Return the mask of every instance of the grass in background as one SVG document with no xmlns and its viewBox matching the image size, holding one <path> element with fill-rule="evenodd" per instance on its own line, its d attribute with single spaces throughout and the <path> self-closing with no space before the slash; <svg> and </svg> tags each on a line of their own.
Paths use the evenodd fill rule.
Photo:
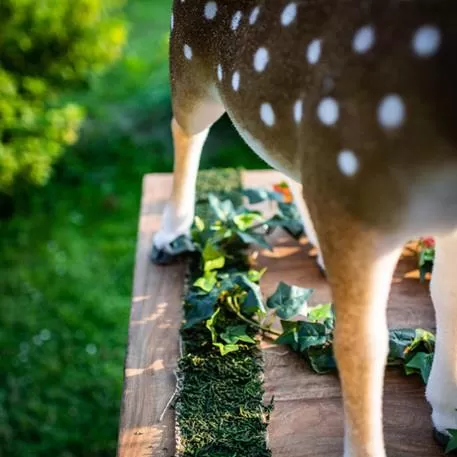
<svg viewBox="0 0 457 457">
<path fill-rule="evenodd" d="M 79 144 L 67 153 L 58 166 L 51 182 L 44 189 L 37 189 L 15 202 L 15 216 L 9 221 L 0 221 L 0 445 L 0 456 L 17 457 L 111 457 L 115 453 L 135 247 L 142 175 L 148 172 L 171 171 L 172 153 L 169 123 L 171 117 L 169 100 L 167 50 L 170 0 L 129 0 L 125 14 L 130 23 L 130 40 L 124 56 L 107 74 L 93 79 L 87 91 L 71 95 L 87 107 L 89 118 Z M 265 166 L 243 144 L 226 120 L 219 123 L 210 137 L 202 163 L 204 168 L 243 165 L 248 168 Z"/>
</svg>

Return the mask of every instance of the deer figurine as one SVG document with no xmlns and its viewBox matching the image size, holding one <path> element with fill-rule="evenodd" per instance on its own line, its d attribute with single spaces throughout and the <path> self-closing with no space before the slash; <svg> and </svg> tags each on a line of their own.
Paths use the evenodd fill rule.
<svg viewBox="0 0 457 457">
<path fill-rule="evenodd" d="M 175 0 L 171 19 L 170 62 L 173 113 L 172 128 L 175 158 L 173 191 L 154 242 L 156 252 L 167 253 L 176 237 L 188 234 L 194 215 L 195 186 L 201 151 L 211 126 L 226 112 L 242 137 L 260 157 L 301 186 L 306 229 L 319 244 L 335 306 L 336 320 L 334 347 L 341 382 L 345 415 L 344 457 L 386 457 L 382 415 L 383 378 L 388 350 L 387 301 L 393 272 L 405 241 L 424 235 L 435 235 L 437 252 L 431 287 L 437 322 L 436 351 L 426 396 L 433 409 L 432 416 L 435 437 L 445 443 L 448 429 L 457 429 L 457 1 L 445 0 Z"/>
</svg>

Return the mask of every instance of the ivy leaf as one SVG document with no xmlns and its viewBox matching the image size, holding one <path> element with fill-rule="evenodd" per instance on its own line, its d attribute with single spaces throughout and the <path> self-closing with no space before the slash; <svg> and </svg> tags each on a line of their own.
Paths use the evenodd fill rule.
<svg viewBox="0 0 457 457">
<path fill-rule="evenodd" d="M 272 251 L 272 248 L 270 244 L 268 244 L 263 235 L 253 232 L 246 232 L 238 230 L 236 232 L 239 238 L 246 244 L 256 244 L 265 249 Z"/>
<path fill-rule="evenodd" d="M 213 344 L 216 343 L 217 339 L 217 333 L 216 326 L 215 328 L 217 318 L 220 312 L 220 308 L 217 308 L 217 309 L 209 318 L 206 323 L 206 328 L 210 331 L 212 339 Z"/>
<path fill-rule="evenodd" d="M 239 346 L 236 344 L 228 344 L 224 345 L 223 343 L 214 343 L 213 345 L 218 348 L 219 348 L 221 355 L 224 356 L 232 352 L 234 352 L 239 350 Z"/>
<path fill-rule="evenodd" d="M 450 429 L 446 431 L 450 434 L 450 439 L 447 445 L 445 452 L 446 454 L 451 452 L 457 450 L 457 429 Z"/>
<path fill-rule="evenodd" d="M 205 223 L 199 216 L 195 216 L 194 220 L 194 224 L 197 231 L 199 232 L 203 232 L 205 229 Z"/>
<path fill-rule="evenodd" d="M 247 278 L 251 281 L 255 283 L 258 283 L 266 271 L 267 269 L 266 267 L 259 271 L 257 270 L 249 270 L 247 274 Z"/>
<path fill-rule="evenodd" d="M 299 314 L 301 309 L 306 305 L 307 301 L 313 293 L 313 289 L 308 289 L 295 286 L 291 286 L 281 282 L 272 296 L 267 299 L 267 307 L 275 310 L 278 317 L 285 320 L 290 319 Z"/>
<path fill-rule="evenodd" d="M 411 355 L 415 352 L 419 350 L 423 350 L 428 353 L 434 351 L 435 341 L 435 336 L 430 332 L 426 330 L 422 329 L 415 329 L 415 335 L 414 339 L 410 345 L 407 349 L 406 352 Z"/>
<path fill-rule="evenodd" d="M 278 344 L 290 346 L 293 351 L 299 352 L 298 331 L 298 322 L 287 321 L 281 320 L 281 324 L 283 329 L 283 333 L 275 340 L 275 344 Z"/>
<path fill-rule="evenodd" d="M 251 227 L 256 223 L 260 223 L 263 219 L 262 215 L 257 212 L 247 212 L 245 213 L 237 214 L 233 219 L 233 221 L 239 230 L 244 231 L 248 230 Z"/>
<path fill-rule="evenodd" d="M 335 363 L 330 345 L 328 344 L 331 340 L 331 334 L 324 324 L 299 321 L 286 321 L 282 320 L 281 323 L 284 333 L 275 340 L 275 344 L 282 344 L 290 346 L 296 352 L 301 353 L 309 360 L 312 367 L 316 372 L 321 373 L 327 372 L 335 368 Z"/>
<path fill-rule="evenodd" d="M 316 348 L 317 349 L 312 348 L 308 353 L 307 357 L 313 370 L 319 374 L 324 374 L 333 371 L 337 369 L 336 361 L 334 357 L 332 347 L 328 347 L 324 349 Z"/>
<path fill-rule="evenodd" d="M 333 316 L 332 304 L 323 304 L 314 307 L 309 310 L 307 314 L 307 320 L 314 322 L 323 322 L 330 319 L 333 319 L 334 315 Z"/>
<path fill-rule="evenodd" d="M 242 313 L 248 316 L 255 314 L 262 316 L 266 315 L 266 310 L 263 303 L 263 299 L 260 287 L 256 284 L 248 279 L 245 275 L 239 275 L 236 279 L 236 283 L 244 290 L 248 292 L 242 303 L 240 308 Z"/>
<path fill-rule="evenodd" d="M 400 359 L 404 360 L 405 358 L 407 348 L 409 347 L 414 340 L 416 334 L 415 330 L 411 329 L 396 329 L 389 332 L 389 359 L 395 360 L 396 359 Z"/>
<path fill-rule="evenodd" d="M 204 275 L 196 280 L 194 283 L 194 286 L 199 288 L 208 293 L 216 286 L 217 282 L 217 273 L 214 271 L 206 271 Z"/>
<path fill-rule="evenodd" d="M 222 201 L 213 194 L 209 194 L 208 197 L 209 204 L 211 209 L 215 215 L 217 219 L 221 221 L 226 222 L 233 218 L 235 211 L 233 204 L 231 200 L 226 200 Z"/>
<path fill-rule="evenodd" d="M 279 203 L 278 205 L 280 212 L 281 217 L 286 221 L 283 227 L 293 238 L 298 239 L 304 233 L 304 229 L 303 222 L 301 218 L 300 214 L 296 205 L 292 203 Z"/>
<path fill-rule="evenodd" d="M 414 373 L 419 372 L 425 384 L 427 384 L 430 375 L 434 354 L 430 353 L 418 352 L 420 353 L 415 354 L 413 358 L 405 365 L 405 370 L 407 375 Z"/>
<path fill-rule="evenodd" d="M 217 269 L 223 268 L 225 264 L 225 256 L 223 252 L 215 246 L 210 240 L 206 244 L 203 251 L 202 256 L 204 263 L 204 271 L 207 272 Z"/>
<path fill-rule="evenodd" d="M 247 325 L 239 325 L 237 326 L 231 326 L 227 327 L 225 332 L 220 335 L 222 340 L 229 344 L 235 344 L 240 341 L 248 343 L 252 343 L 254 344 L 257 342 L 247 334 Z"/>
<path fill-rule="evenodd" d="M 197 324 L 206 320 L 212 316 L 214 312 L 214 309 L 218 301 L 220 291 L 216 287 L 208 294 L 203 295 L 195 293 L 193 294 L 188 294 L 186 302 L 187 307 L 186 317 L 186 321 L 182 328 L 186 329 L 191 328 Z"/>
<path fill-rule="evenodd" d="M 303 352 L 312 347 L 316 347 L 325 345 L 329 341 L 330 337 L 327 332 L 327 328 L 323 324 L 319 323 L 313 323 L 309 322 L 299 321 L 298 326 L 298 339 L 299 351 Z"/>
<path fill-rule="evenodd" d="M 257 204 L 268 200 L 283 201 L 283 197 L 281 193 L 277 192 L 270 191 L 260 188 L 245 188 L 242 192 L 245 197 L 247 197 L 250 204 Z"/>
</svg>

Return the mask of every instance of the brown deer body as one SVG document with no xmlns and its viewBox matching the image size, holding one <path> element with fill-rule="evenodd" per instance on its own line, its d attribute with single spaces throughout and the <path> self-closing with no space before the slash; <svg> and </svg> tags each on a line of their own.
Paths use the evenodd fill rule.
<svg viewBox="0 0 457 457">
<path fill-rule="evenodd" d="M 345 457 L 385 457 L 382 424 L 382 385 L 388 346 L 386 307 L 392 274 L 404 243 L 415 236 L 436 235 L 437 253 L 431 289 L 437 315 L 437 342 L 435 359 L 426 395 L 432 406 L 434 427 L 442 433 L 457 426 L 457 231 L 457 4 L 456 0 L 174 0 L 170 52 L 174 119 L 172 125 L 175 147 L 175 175 L 173 193 L 164 215 L 162 228 L 155 238 L 155 247 L 166 251 L 171 241 L 188 232 L 194 216 L 195 183 L 201 150 L 211 125 L 226 111 L 243 138 L 264 160 L 301 184 L 325 263 L 336 309 L 335 350 L 343 393 L 345 413 Z M 305 219 L 306 231 L 315 234 L 309 218 Z"/>
</svg>

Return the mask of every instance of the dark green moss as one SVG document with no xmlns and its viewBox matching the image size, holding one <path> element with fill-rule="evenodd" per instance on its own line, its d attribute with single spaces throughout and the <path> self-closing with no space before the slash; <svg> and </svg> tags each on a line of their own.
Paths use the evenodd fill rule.
<svg viewBox="0 0 457 457">
<path fill-rule="evenodd" d="M 178 454 L 184 457 L 266 457 L 272 456 L 266 444 L 266 431 L 272 405 L 265 406 L 263 400 L 263 362 L 259 348 L 252 345 L 241 346 L 241 350 L 222 356 L 212 344 L 210 332 L 203 325 L 194 328 L 181 331 L 185 353 L 179 364 L 179 370 L 183 378 L 179 397 L 176 406 L 180 439 Z M 206 199 L 208 192 L 221 194 L 228 198 L 239 198 L 239 193 L 234 192 L 241 188 L 240 172 L 236 170 L 213 170 L 200 173 L 197 188 L 197 215 L 204 217 L 206 210 Z M 243 323 L 235 316 L 227 313 L 223 315 L 224 325 L 239 325 Z M 190 282 L 199 275 L 197 262 L 190 267 Z M 246 260 L 239 260 L 238 268 L 243 271 L 248 267 Z"/>
</svg>

